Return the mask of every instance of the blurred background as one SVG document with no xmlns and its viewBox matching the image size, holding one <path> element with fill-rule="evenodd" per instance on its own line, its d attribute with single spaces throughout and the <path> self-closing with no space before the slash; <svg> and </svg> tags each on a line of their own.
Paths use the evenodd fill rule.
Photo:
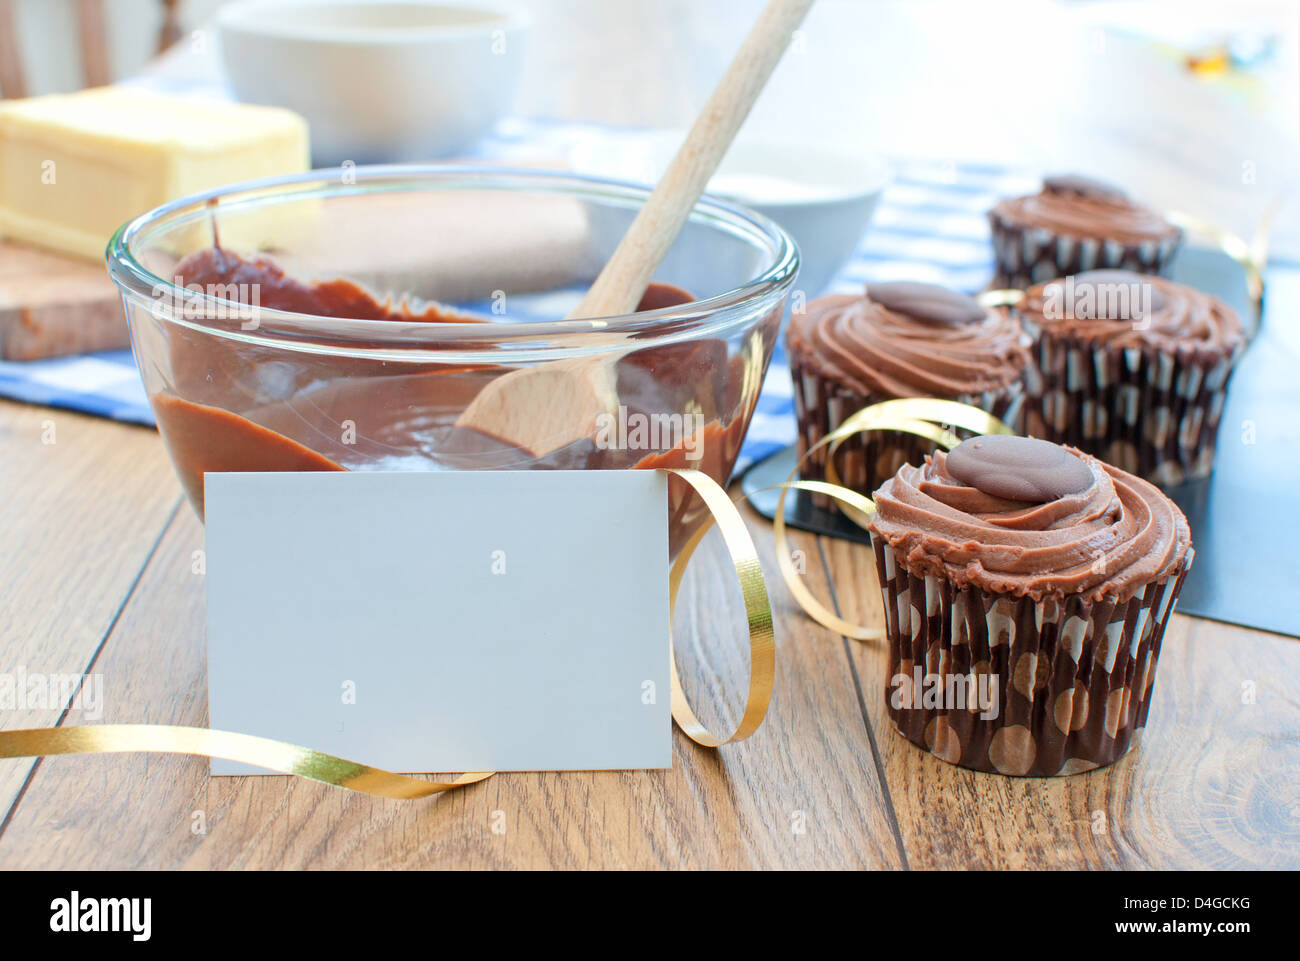
<svg viewBox="0 0 1300 961">
<path fill-rule="evenodd" d="M 745 135 L 766 140 L 797 140 L 855 153 L 932 158 L 938 164 L 984 162 L 1033 170 L 1079 170 L 1116 181 L 1155 206 L 1184 208 L 1247 237 L 1270 211 L 1276 215 L 1273 256 L 1300 256 L 1300 219 L 1289 189 L 1300 164 L 1300 0 L 1246 0 L 1229 4 L 1188 2 L 1066 2 L 1062 0 L 820 0 L 752 115 Z M 691 121 L 761 6 L 759 0 L 514 0 L 534 21 L 515 115 L 650 127 L 682 127 Z M 0 0 L 0 75 L 7 96 L 70 90 L 155 70 L 159 47 L 170 44 L 167 71 L 201 83 L 220 82 L 215 32 L 209 25 L 222 0 Z"/>
</svg>

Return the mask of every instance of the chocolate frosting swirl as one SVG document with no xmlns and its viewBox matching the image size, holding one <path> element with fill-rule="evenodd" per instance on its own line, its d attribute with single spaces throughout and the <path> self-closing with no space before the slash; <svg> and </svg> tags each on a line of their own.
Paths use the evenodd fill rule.
<svg viewBox="0 0 1300 961">
<path fill-rule="evenodd" d="M 1025 227 L 1041 227 L 1059 235 L 1117 241 L 1128 244 L 1159 241 L 1178 236 L 1179 229 L 1165 220 L 1159 213 L 1130 199 L 1115 187 L 1077 175 L 1046 177 L 1044 189 L 1038 194 L 1003 200 L 994 206 L 994 214 L 1004 221 Z"/>
<path fill-rule="evenodd" d="M 1177 574 L 1190 559 L 1191 543 L 1188 521 L 1176 505 L 1151 484 L 1070 447 L 1060 449 L 1084 462 L 1092 478 L 1082 489 L 1039 503 L 1004 499 L 958 480 L 948 469 L 946 454 L 936 451 L 923 466 L 906 465 L 875 493 L 877 513 L 870 518 L 869 531 L 892 545 L 899 562 L 911 571 L 944 577 L 961 588 L 972 587 L 991 593 L 1042 598 L 1082 594 L 1088 599 L 1126 601 L 1150 584 Z"/>
<path fill-rule="evenodd" d="M 1229 356 L 1245 346 L 1245 330 L 1238 314 L 1216 297 L 1160 277 L 1115 270 L 1097 270 L 1031 287 L 1016 309 L 1025 320 L 1057 335 L 1120 348 L 1148 346 L 1171 352 Z"/>
<path fill-rule="evenodd" d="M 925 396 L 953 398 L 1001 389 L 1020 378 L 1029 358 L 1025 339 L 1016 321 L 1001 310 L 984 310 L 972 299 L 931 285 L 901 284 L 870 285 L 864 296 L 828 295 L 809 303 L 805 312 L 792 316 L 789 338 L 789 349 L 820 374 L 867 396 L 900 397 Z M 881 288 L 881 302 L 871 297 L 875 288 Z M 918 314 L 903 312 L 910 307 Z"/>
</svg>

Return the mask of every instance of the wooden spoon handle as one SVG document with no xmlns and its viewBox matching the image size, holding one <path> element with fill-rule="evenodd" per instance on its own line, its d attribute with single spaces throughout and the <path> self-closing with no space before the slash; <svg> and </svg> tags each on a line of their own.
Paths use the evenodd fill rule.
<svg viewBox="0 0 1300 961">
<path fill-rule="evenodd" d="M 794 30 L 799 26 L 814 0 L 769 0 L 654 191 L 638 214 L 615 251 L 570 318 L 588 318 L 633 313 L 660 262 L 661 263 L 787 47 Z"/>
</svg>

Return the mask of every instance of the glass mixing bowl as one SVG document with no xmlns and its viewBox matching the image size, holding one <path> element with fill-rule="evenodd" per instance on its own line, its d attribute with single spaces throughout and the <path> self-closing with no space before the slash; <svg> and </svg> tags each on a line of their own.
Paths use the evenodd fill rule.
<svg viewBox="0 0 1300 961">
<path fill-rule="evenodd" d="M 697 205 L 636 314 L 569 321 L 563 319 L 605 263 L 649 192 L 633 185 L 555 173 L 487 168 L 411 166 L 340 168 L 236 185 L 159 207 L 121 227 L 108 246 L 108 268 L 124 297 L 136 358 L 167 449 L 194 508 L 202 515 L 204 471 L 257 470 L 611 469 L 664 466 L 698 467 L 725 484 L 736 459 L 763 380 L 798 263 L 795 245 L 776 223 L 738 206 L 707 198 Z M 682 483 L 670 487 L 671 538 L 675 552 L 703 509 Z"/>
</svg>

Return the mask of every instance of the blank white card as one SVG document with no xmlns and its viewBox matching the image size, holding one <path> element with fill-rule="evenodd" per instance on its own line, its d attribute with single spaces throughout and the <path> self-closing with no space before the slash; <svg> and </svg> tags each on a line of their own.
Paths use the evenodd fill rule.
<svg viewBox="0 0 1300 961">
<path fill-rule="evenodd" d="M 205 487 L 210 726 L 268 737 L 399 772 L 652 768 L 671 767 L 668 648 L 666 479 L 656 471 L 208 473 Z M 214 759 L 213 774 L 258 773 L 258 769 Z"/>
</svg>

